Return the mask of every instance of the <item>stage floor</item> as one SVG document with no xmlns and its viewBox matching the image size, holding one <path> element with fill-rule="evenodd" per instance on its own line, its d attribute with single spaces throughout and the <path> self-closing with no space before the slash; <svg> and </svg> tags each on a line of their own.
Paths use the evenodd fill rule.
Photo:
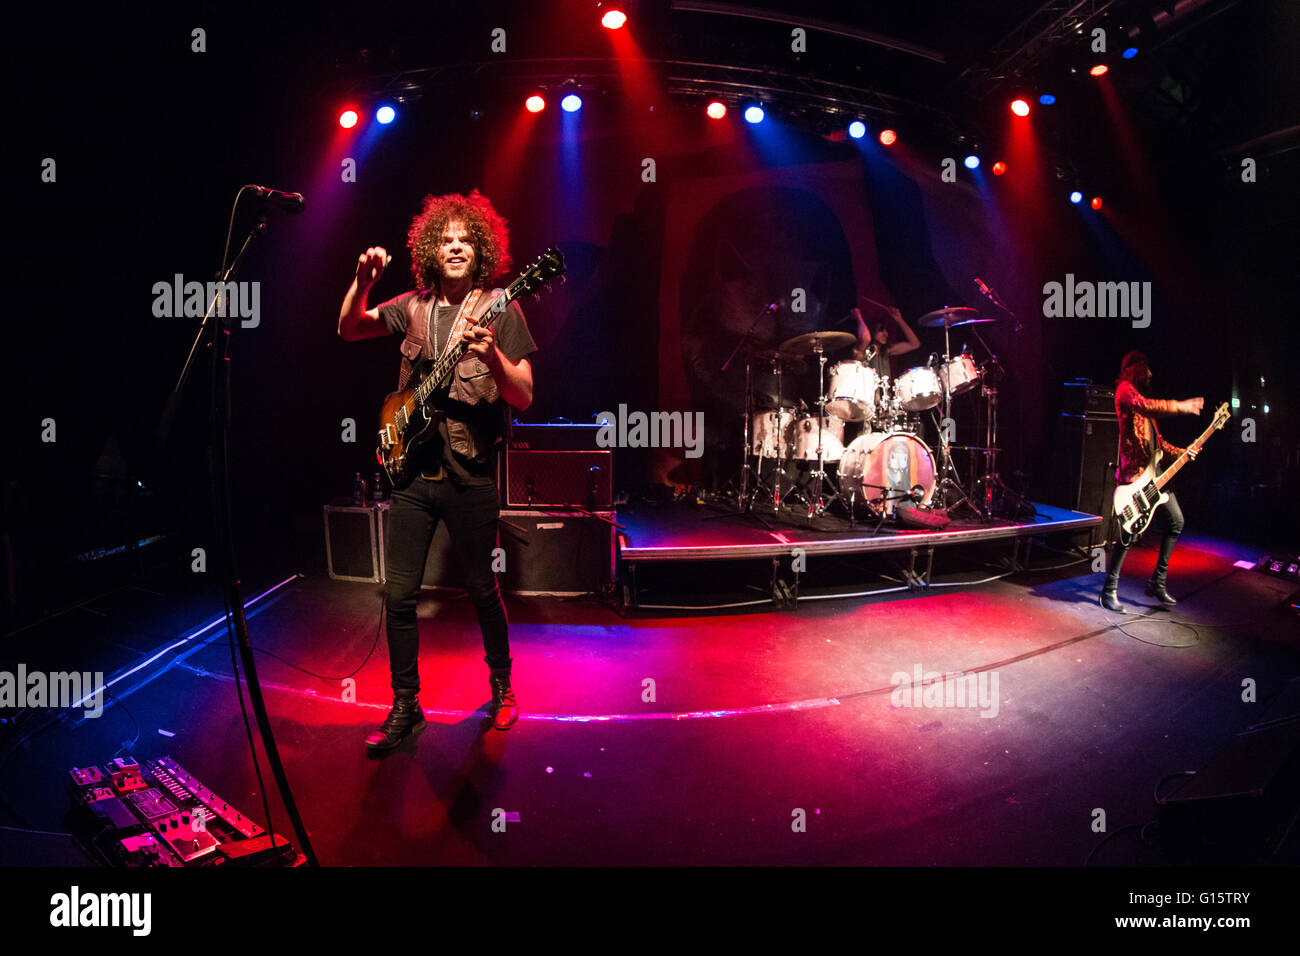
<svg viewBox="0 0 1300 956">
<path fill-rule="evenodd" d="M 844 554 L 895 551 L 909 548 L 960 544 L 1083 530 L 1101 526 L 1101 517 L 1034 502 L 1035 518 L 1031 521 L 956 519 L 943 530 L 899 529 L 888 523 L 877 532 L 875 522 L 858 522 L 856 528 L 847 528 L 847 522 L 832 518 L 817 519 L 815 528 L 785 518 L 779 521 L 761 511 L 756 512 L 762 522 L 749 515 L 730 515 L 710 508 L 674 505 L 651 509 L 643 507 L 618 511 L 618 522 L 626 528 L 619 551 L 621 560 L 633 562 L 734 560 L 788 555 L 796 547 L 811 555 Z"/>
<path fill-rule="evenodd" d="M 487 673 L 475 615 L 464 599 L 427 593 L 420 602 L 422 692 L 429 728 L 385 759 L 368 758 L 361 742 L 391 703 L 379 586 L 331 580 L 317 569 L 290 579 L 248 608 L 269 711 L 290 781 L 320 860 L 333 865 L 1084 865 L 1170 863 L 1171 856 L 1121 828 L 1155 819 L 1152 789 L 1166 774 L 1201 768 L 1246 727 L 1266 718 L 1268 706 L 1300 672 L 1300 637 L 1286 601 L 1294 586 L 1233 564 L 1257 556 L 1225 543 L 1183 537 L 1169 585 L 1181 602 L 1171 613 L 1141 595 L 1155 555 L 1145 546 L 1131 552 L 1120 590 L 1130 615 L 1111 615 L 1096 603 L 1101 577 L 1086 563 L 1013 575 L 986 584 L 906 593 L 725 614 L 621 618 L 593 600 L 507 599 L 520 722 L 506 734 L 486 729 Z M 123 674 L 101 719 L 58 721 L 25 740 L 9 735 L 0 769 L 1 814 L 6 825 L 50 831 L 64 830 L 66 770 L 107 761 L 120 749 L 141 758 L 170 754 L 240 809 L 265 823 L 221 626 L 194 633 L 219 617 L 219 598 L 180 575 L 118 592 L 10 638 L 10 648 L 31 667 L 75 666 Z M 896 676 L 916 671 L 983 675 L 993 691 L 982 706 L 895 706 Z M 1106 807 L 1112 840 L 1090 827 L 1095 807 Z M 1260 705 L 1242 705 L 1241 682 L 1257 680 Z M 285 812 L 271 795 L 275 831 L 289 833 Z M 501 810 L 518 816 L 500 833 L 491 824 Z M 252 597 L 284 578 L 248 584 Z"/>
</svg>

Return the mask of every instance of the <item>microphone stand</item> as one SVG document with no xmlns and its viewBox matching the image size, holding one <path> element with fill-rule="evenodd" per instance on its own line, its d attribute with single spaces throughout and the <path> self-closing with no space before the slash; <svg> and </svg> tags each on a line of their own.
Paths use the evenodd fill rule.
<svg viewBox="0 0 1300 956">
<path fill-rule="evenodd" d="M 750 469 L 750 431 L 752 415 L 751 363 L 746 359 L 745 368 L 744 417 L 742 464 L 736 510 L 705 516 L 705 520 L 737 516 L 746 516 L 755 520 L 770 532 L 772 526 L 761 516 L 754 512 L 752 499 L 749 493 Z M 776 311 L 770 304 L 755 317 L 720 368 L 720 373 L 726 373 L 741 350 L 751 337 L 763 317 Z M 779 472 L 777 478 L 779 495 L 779 483 L 783 475 Z M 780 423 L 780 410 L 778 409 L 778 436 Z"/>
<path fill-rule="evenodd" d="M 1001 478 L 997 463 L 1000 448 L 997 444 L 998 420 L 998 389 L 981 382 L 981 389 L 987 407 L 984 456 L 985 460 L 985 474 L 981 482 L 984 487 L 985 513 L 991 520 L 995 509 L 994 496 L 995 488 L 1002 493 L 1003 511 L 1005 515 L 1006 495 L 1011 494 L 1023 503 L 1024 496 L 1008 487 Z M 1018 335 L 1022 330 L 1022 326 L 1014 312 L 1004 304 L 995 289 L 985 283 L 980 292 L 991 302 L 1014 320 L 1013 332 Z M 991 370 L 1004 371 L 999 359 L 973 325 L 970 329 L 992 360 Z"/>
<path fill-rule="evenodd" d="M 230 316 L 219 316 L 223 292 L 218 290 L 204 317 L 172 393 L 168 399 L 159 431 L 161 443 L 166 441 L 184 387 L 201 344 L 207 339 L 212 353 L 212 379 L 209 457 L 216 536 L 226 575 L 225 588 L 228 627 L 233 623 L 246 685 L 270 768 L 302 853 L 311 867 L 319 864 L 292 794 L 273 734 L 259 682 L 243 604 L 236 562 L 230 482 L 229 453 L 232 394 L 228 348 L 230 332 L 223 320 Z M 234 261 L 218 275 L 223 287 L 238 271 L 254 239 L 267 231 L 267 218 L 263 212 L 246 237 Z M 275 838 L 268 815 L 267 831 Z"/>
</svg>

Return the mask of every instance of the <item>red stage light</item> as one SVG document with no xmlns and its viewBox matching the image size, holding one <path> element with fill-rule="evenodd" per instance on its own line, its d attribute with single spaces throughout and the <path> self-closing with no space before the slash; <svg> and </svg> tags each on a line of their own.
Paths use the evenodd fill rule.
<svg viewBox="0 0 1300 956">
<path fill-rule="evenodd" d="M 1011 110 L 1015 115 L 1023 117 L 1028 115 L 1031 110 L 1027 101 L 1023 99 L 1015 99 L 1010 106 Z"/>
<path fill-rule="evenodd" d="M 1096 77 L 1101 76 L 1108 72 L 1108 66 L 1104 64 L 1099 64 L 1092 67 L 1089 71 L 1090 75 Z"/>
<path fill-rule="evenodd" d="M 993 164 L 992 169 L 993 174 L 1000 176 L 1006 172 L 1007 166 L 1005 162 L 1002 161 L 998 161 Z"/>
<path fill-rule="evenodd" d="M 707 115 L 712 119 L 722 119 L 726 114 L 727 110 L 726 105 L 719 101 L 713 101 L 708 104 L 706 111 Z"/>
<path fill-rule="evenodd" d="M 885 129 L 880 133 L 879 138 L 880 141 L 883 145 L 888 146 L 893 145 L 897 139 L 897 133 L 891 129 Z"/>
<path fill-rule="evenodd" d="M 626 23 L 627 17 L 622 11 L 615 9 L 611 9 L 602 16 L 601 23 L 606 29 L 615 30 L 621 28 Z"/>
<path fill-rule="evenodd" d="M 1099 197 L 1093 197 L 1091 200 L 1091 208 L 1095 210 L 1099 210 L 1102 206 L 1102 199 Z"/>
<path fill-rule="evenodd" d="M 529 112 L 536 113 L 541 112 L 545 107 L 545 101 L 543 97 L 537 94 L 528 97 L 525 104 L 526 108 Z"/>
<path fill-rule="evenodd" d="M 356 111 L 349 109 L 341 113 L 339 117 L 339 123 L 342 128 L 348 129 L 352 128 L 357 124 L 359 117 Z"/>
</svg>

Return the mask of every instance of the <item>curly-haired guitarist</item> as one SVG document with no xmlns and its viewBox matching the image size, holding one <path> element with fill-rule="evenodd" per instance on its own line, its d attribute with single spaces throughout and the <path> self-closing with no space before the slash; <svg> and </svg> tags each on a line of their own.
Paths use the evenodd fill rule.
<svg viewBox="0 0 1300 956">
<path fill-rule="evenodd" d="M 337 331 L 347 342 L 394 333 L 402 335 L 399 389 L 405 387 L 415 363 L 438 357 L 462 340 L 468 347 L 452 378 L 446 415 L 438 422 L 438 438 L 421 445 L 413 482 L 393 491 L 386 553 L 387 585 L 387 631 L 394 702 L 388 717 L 365 741 L 371 751 L 389 751 L 426 724 L 419 700 L 417 597 L 428 550 L 439 520 L 446 523 L 480 622 L 492 696 L 493 727 L 506 731 L 519 717 L 512 686 L 507 619 L 492 565 L 499 515 L 499 499 L 495 481 L 495 455 L 506 434 L 508 406 L 524 411 L 533 401 L 533 382 L 529 356 L 537 349 L 518 306 L 512 302 L 490 329 L 468 323 L 487 312 L 494 296 L 484 291 L 488 281 L 510 267 L 506 223 L 477 190 L 468 195 L 428 196 L 407 234 L 416 288 L 369 309 L 365 298 L 390 258 L 383 247 L 371 247 L 359 256 L 355 277 L 343 300 Z"/>
</svg>

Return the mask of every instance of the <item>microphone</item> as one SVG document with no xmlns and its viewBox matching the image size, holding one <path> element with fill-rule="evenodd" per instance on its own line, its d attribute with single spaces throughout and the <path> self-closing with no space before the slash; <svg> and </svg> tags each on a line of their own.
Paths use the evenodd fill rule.
<svg viewBox="0 0 1300 956">
<path fill-rule="evenodd" d="M 250 184 L 244 187 L 264 203 L 281 209 L 286 212 L 295 214 L 304 211 L 305 205 L 305 200 L 301 193 L 289 193 L 282 191 Z"/>
<path fill-rule="evenodd" d="M 987 284 L 983 280 L 976 276 L 973 280 L 983 295 L 990 298 L 994 298 L 995 295 Z"/>
</svg>

